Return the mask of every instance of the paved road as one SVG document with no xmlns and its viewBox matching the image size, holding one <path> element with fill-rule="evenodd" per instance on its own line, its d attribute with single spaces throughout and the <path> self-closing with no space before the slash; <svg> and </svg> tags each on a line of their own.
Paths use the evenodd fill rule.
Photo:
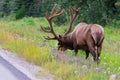
<svg viewBox="0 0 120 80">
<path fill-rule="evenodd" d="M 0 48 L 0 80 L 54 80 L 54 75 L 52 75 L 48 73 L 47 72 L 47 71 L 43 69 L 39 66 L 35 65 L 31 63 L 29 63 L 21 59 L 12 53 L 6 50 L 4 50 Z M 43 73 L 44 74 L 40 76 L 36 76 L 36 72 L 37 74 L 39 70 L 42 74 Z"/>
<path fill-rule="evenodd" d="M 31 80 L 29 78 L 18 70 L 6 61 L 0 56 L 0 80 Z"/>
</svg>

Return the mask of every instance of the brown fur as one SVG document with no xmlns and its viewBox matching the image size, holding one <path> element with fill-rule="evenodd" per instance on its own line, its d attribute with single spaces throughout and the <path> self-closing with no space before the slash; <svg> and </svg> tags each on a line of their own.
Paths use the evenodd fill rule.
<svg viewBox="0 0 120 80">
<path fill-rule="evenodd" d="M 68 33 L 70 34 L 65 35 L 62 37 L 60 37 L 60 40 L 58 45 L 60 46 L 58 47 L 64 47 L 64 48 L 73 50 L 73 48 L 77 56 L 78 49 L 84 50 L 86 53 L 86 59 L 88 58 L 89 54 L 90 53 L 91 53 L 94 59 L 94 60 L 98 60 L 101 53 L 103 40 L 104 40 L 104 30 L 101 26 L 97 24 L 93 24 L 79 23 L 73 31 L 74 32 Z M 97 49 L 97 54 L 96 51 L 96 47 Z"/>
</svg>

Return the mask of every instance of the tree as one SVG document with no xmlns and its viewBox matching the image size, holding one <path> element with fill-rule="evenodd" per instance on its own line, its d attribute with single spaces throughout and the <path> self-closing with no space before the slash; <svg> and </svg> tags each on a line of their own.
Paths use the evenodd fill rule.
<svg viewBox="0 0 120 80">
<path fill-rule="evenodd" d="M 1 17 L 10 15 L 11 13 L 15 13 L 18 18 L 18 13 L 20 17 L 22 15 L 27 16 L 41 17 L 45 16 L 45 12 L 47 11 L 49 12 L 53 6 L 54 4 L 58 4 L 60 9 L 64 8 L 65 10 L 65 14 L 61 16 L 56 18 L 54 21 L 55 23 L 60 25 L 67 21 L 68 23 L 69 21 L 69 6 L 71 5 L 77 7 L 81 8 L 80 9 L 80 12 L 78 17 L 76 21 L 74 22 L 76 23 L 80 22 L 93 23 L 104 24 L 102 25 L 109 24 L 111 22 L 116 20 L 120 18 L 120 7 L 115 5 L 119 5 L 120 0 L 63 0 L 65 1 L 61 0 L 0 0 L 0 15 Z"/>
</svg>

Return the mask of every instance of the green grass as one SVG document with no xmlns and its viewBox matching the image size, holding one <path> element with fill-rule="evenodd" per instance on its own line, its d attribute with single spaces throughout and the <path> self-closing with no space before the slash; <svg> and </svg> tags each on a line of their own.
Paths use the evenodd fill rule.
<svg viewBox="0 0 120 80">
<path fill-rule="evenodd" d="M 45 33 L 40 29 L 40 25 L 44 25 L 47 29 L 49 26 L 47 22 L 44 18 L 34 18 L 30 17 L 28 18 L 24 18 L 20 20 L 14 21 L 10 21 L 0 20 L 0 44 L 2 47 L 3 48 L 13 52 L 20 57 L 23 58 L 23 59 L 41 66 L 49 71 L 50 71 L 50 73 L 55 75 L 63 80 L 109 80 L 110 75 L 114 74 L 116 75 L 120 74 L 120 64 L 119 66 L 120 58 L 120 29 L 113 26 L 105 26 L 105 38 L 102 52 L 101 57 L 101 62 L 98 66 L 97 64 L 93 62 L 92 57 L 91 55 L 88 60 L 85 60 L 85 55 L 83 51 L 80 51 L 79 54 L 78 58 L 80 58 L 80 60 L 79 64 L 76 64 L 74 60 L 74 62 L 71 62 L 67 61 L 68 57 L 64 58 L 67 60 L 63 61 L 57 59 L 63 57 L 62 55 L 58 57 L 57 55 L 51 55 L 58 52 L 57 51 L 55 52 L 52 51 L 52 49 L 57 47 L 57 41 L 48 41 L 44 40 L 43 36 L 53 36 L 50 34 Z M 64 32 L 67 27 L 66 25 L 61 25 L 63 26 L 58 27 L 54 24 L 52 25 L 56 26 L 54 28 L 58 35 L 59 34 L 63 34 Z M 73 52 L 69 50 L 70 51 L 65 52 L 66 56 L 70 55 L 71 56 L 72 54 L 71 61 L 72 59 L 75 60 L 72 57 L 74 57 L 74 53 Z"/>
</svg>

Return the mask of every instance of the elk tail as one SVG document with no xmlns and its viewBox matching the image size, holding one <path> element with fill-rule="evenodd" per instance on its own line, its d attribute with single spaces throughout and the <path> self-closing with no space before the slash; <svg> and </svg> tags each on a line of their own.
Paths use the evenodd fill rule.
<svg viewBox="0 0 120 80">
<path fill-rule="evenodd" d="M 97 37 L 95 33 L 93 31 L 92 33 L 92 38 L 94 41 L 95 46 L 97 46 Z"/>
</svg>

